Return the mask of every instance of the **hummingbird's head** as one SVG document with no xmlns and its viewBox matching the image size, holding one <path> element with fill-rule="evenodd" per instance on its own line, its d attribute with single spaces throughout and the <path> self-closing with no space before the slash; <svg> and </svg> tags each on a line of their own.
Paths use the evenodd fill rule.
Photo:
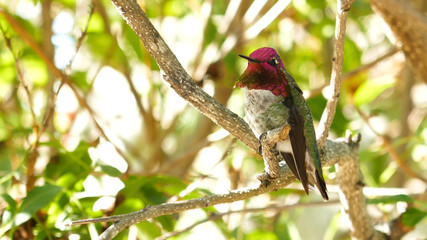
<svg viewBox="0 0 427 240">
<path fill-rule="evenodd" d="M 248 65 L 246 70 L 242 74 L 236 81 L 234 87 L 246 87 L 249 89 L 256 89 L 269 90 L 275 95 L 283 95 L 285 98 L 290 92 L 286 90 L 290 88 L 289 87 L 286 78 L 281 69 L 285 69 L 281 59 L 273 48 L 265 47 L 256 50 L 249 55 L 249 57 L 241 55 L 239 56 L 248 60 Z"/>
</svg>

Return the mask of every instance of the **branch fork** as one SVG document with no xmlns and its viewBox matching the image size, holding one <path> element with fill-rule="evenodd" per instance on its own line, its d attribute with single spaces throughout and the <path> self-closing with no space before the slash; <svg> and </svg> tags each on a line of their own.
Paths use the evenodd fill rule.
<svg viewBox="0 0 427 240">
<path fill-rule="evenodd" d="M 276 148 L 277 143 L 284 140 L 288 138 L 289 132 L 291 129 L 290 125 L 287 124 L 282 127 L 270 130 L 261 134 L 259 140 L 260 144 L 259 153 L 263 156 L 265 167 L 264 173 L 257 175 L 257 179 L 261 181 L 261 185 L 268 185 L 272 179 L 278 178 L 280 175 L 279 157 L 279 153 Z"/>
</svg>

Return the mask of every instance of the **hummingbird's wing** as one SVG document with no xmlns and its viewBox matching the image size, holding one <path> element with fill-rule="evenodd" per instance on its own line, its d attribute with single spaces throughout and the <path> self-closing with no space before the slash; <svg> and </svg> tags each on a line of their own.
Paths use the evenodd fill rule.
<svg viewBox="0 0 427 240">
<path fill-rule="evenodd" d="M 303 186 L 306 193 L 309 193 L 308 179 L 305 161 L 306 153 L 306 142 L 304 134 L 304 121 L 299 110 L 298 106 L 293 104 L 292 100 L 288 99 L 285 104 L 289 109 L 288 116 L 288 124 L 292 127 L 289 133 L 289 137 L 291 144 L 293 154 L 286 153 L 282 152 L 281 153 L 285 161 L 290 168 L 294 174 L 301 182 Z"/>
</svg>

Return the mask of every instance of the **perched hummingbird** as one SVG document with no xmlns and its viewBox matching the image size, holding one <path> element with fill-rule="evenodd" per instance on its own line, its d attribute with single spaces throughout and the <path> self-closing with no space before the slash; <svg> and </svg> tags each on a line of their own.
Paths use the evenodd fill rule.
<svg viewBox="0 0 427 240">
<path fill-rule="evenodd" d="M 276 147 L 294 174 L 301 182 L 306 193 L 309 194 L 309 185 L 313 186 L 316 185 L 324 200 L 328 200 L 328 196 L 325 182 L 323 176 L 313 123 L 311 112 L 302 94 L 302 92 L 290 74 L 286 71 L 281 59 L 273 48 L 264 47 L 256 50 L 248 56 L 238 55 L 248 60 L 248 64 L 247 68 L 241 76 L 235 81 L 235 87 L 239 87 L 243 89 L 245 97 L 245 108 L 246 118 L 252 130 L 259 136 L 263 133 L 276 128 L 282 127 L 286 124 L 290 124 L 291 128 L 287 139 L 277 143 Z"/>
</svg>

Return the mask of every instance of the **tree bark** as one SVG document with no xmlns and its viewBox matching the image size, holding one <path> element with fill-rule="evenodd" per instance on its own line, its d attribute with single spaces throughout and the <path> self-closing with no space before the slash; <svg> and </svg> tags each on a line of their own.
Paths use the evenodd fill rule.
<svg viewBox="0 0 427 240">
<path fill-rule="evenodd" d="M 385 22 L 388 24 L 397 40 L 402 44 L 402 49 L 414 72 L 419 79 L 427 83 L 427 17 L 415 9 L 407 2 L 404 3 L 397 0 L 371 0 L 370 3 L 375 12 L 381 15 Z"/>
</svg>

